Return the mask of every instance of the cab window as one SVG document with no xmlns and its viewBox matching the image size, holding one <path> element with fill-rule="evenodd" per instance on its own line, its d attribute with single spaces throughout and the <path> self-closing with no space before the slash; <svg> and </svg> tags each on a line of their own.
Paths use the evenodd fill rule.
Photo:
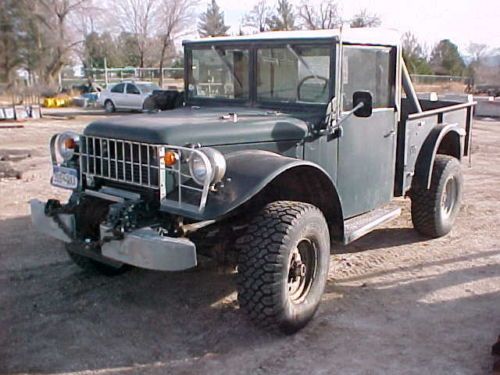
<svg viewBox="0 0 500 375">
<path fill-rule="evenodd" d="M 342 76 L 343 110 L 348 111 L 352 109 L 353 103 L 353 94 L 357 91 L 368 91 L 372 94 L 373 100 L 373 108 L 390 108 L 394 107 L 393 92 L 393 84 L 394 80 L 391 71 L 391 47 L 358 46 L 344 45 L 343 49 Z"/>
<path fill-rule="evenodd" d="M 330 59 L 330 47 L 297 46 L 289 44 L 285 46 L 274 48 L 260 48 L 257 53 L 257 101 L 265 101 L 303 103 L 327 103 L 329 99 Z"/>
</svg>

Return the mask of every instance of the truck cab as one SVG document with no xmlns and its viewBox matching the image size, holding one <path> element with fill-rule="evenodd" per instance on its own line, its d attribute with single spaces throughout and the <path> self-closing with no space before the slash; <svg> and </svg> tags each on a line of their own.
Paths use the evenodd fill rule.
<svg viewBox="0 0 500 375">
<path fill-rule="evenodd" d="M 170 271 L 195 267 L 200 253 L 238 266 L 238 299 L 240 306 L 259 326 L 291 333 L 303 327 L 314 316 L 326 283 L 331 251 L 338 244 L 348 244 L 401 213 L 392 200 L 397 197 L 410 197 L 413 224 L 419 232 L 435 238 L 449 233 L 460 208 L 463 185 L 460 161 L 469 154 L 473 102 L 457 103 L 418 100 L 402 59 L 399 34 L 391 30 L 367 29 L 275 32 L 239 37 L 224 37 L 185 41 L 184 105 L 171 111 L 99 120 L 88 125 L 82 134 L 65 133 L 54 135 L 51 142 L 54 185 L 74 191 L 68 203 L 55 201 L 31 203 L 33 222 L 40 231 L 65 241 L 68 254 L 81 267 L 109 274 L 122 273 L 131 266 Z"/>
</svg>

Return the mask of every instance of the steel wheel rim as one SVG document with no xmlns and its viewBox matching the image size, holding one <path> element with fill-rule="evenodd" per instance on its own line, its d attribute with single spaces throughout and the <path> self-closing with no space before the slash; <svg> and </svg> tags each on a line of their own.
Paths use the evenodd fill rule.
<svg viewBox="0 0 500 375">
<path fill-rule="evenodd" d="M 453 211 L 457 199 L 458 191 L 457 183 L 455 177 L 451 177 L 446 181 L 441 200 L 441 213 L 444 218 L 448 218 Z"/>
<path fill-rule="evenodd" d="M 107 112 L 112 112 L 113 108 L 113 104 L 109 101 L 107 102 L 106 103 L 105 108 Z"/>
<path fill-rule="evenodd" d="M 317 265 L 317 248 L 311 240 L 307 239 L 302 239 L 292 251 L 290 255 L 289 261 L 287 285 L 289 299 L 293 304 L 298 304 L 304 301 L 310 291 L 316 273 Z"/>
</svg>

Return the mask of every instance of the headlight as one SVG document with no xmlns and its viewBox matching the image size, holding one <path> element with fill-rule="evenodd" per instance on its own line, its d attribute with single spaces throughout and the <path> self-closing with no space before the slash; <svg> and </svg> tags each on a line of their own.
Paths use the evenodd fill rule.
<svg viewBox="0 0 500 375">
<path fill-rule="evenodd" d="M 204 185 L 208 178 L 209 183 L 218 183 L 223 177 L 226 170 L 226 161 L 222 153 L 212 148 L 202 148 L 198 150 L 203 154 L 193 152 L 189 159 L 189 170 L 192 177 L 195 182 L 200 185 Z"/>
<path fill-rule="evenodd" d="M 76 149 L 79 145 L 80 139 L 78 134 L 71 132 L 65 132 L 60 134 L 57 138 L 56 144 L 56 148 L 57 152 L 61 158 L 65 161 L 70 160 L 75 154 Z"/>
</svg>

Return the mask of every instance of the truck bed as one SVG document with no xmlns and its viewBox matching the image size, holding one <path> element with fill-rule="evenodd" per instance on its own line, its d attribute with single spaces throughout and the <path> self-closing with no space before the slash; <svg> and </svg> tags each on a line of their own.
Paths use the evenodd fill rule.
<svg viewBox="0 0 500 375">
<path fill-rule="evenodd" d="M 396 160 L 395 196 L 404 196 L 410 188 L 415 172 L 415 168 L 419 154 L 425 141 L 433 130 L 448 124 L 457 124 L 463 131 L 461 156 L 469 156 L 470 152 L 471 138 L 471 131 L 474 102 L 459 103 L 448 101 L 439 101 L 419 100 L 423 112 L 413 112 L 407 99 L 402 99 L 402 107 L 401 118 L 398 124 L 397 156 Z"/>
</svg>

